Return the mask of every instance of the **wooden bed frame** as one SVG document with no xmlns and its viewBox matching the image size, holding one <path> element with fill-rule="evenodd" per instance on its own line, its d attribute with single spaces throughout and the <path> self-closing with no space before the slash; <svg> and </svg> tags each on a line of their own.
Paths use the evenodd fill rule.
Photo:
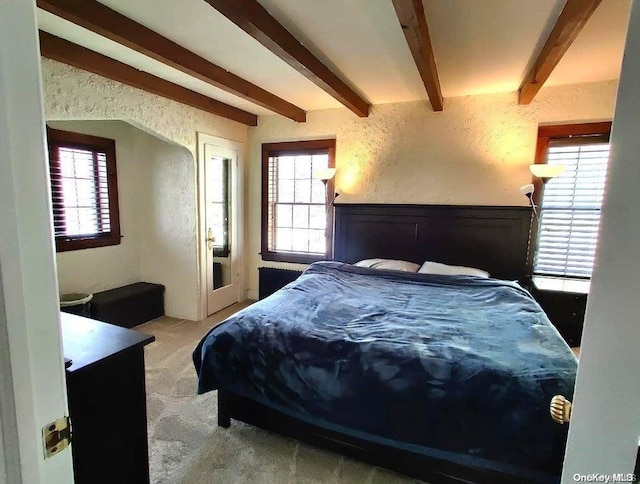
<svg viewBox="0 0 640 484">
<path fill-rule="evenodd" d="M 488 271 L 494 277 L 513 280 L 524 280 L 528 274 L 527 257 L 531 216 L 531 208 L 524 207 L 443 206 L 403 205 L 342 204 L 335 207 L 334 260 L 350 263 L 374 257 L 406 260 L 418 263 L 428 260 L 480 268 Z M 430 482 L 439 483 L 469 483 L 522 482 L 521 478 L 511 478 L 499 473 L 433 458 L 356 438 L 307 423 L 249 399 L 227 391 L 218 390 L 218 426 L 229 427 L 231 419 L 238 420 L 379 466 Z"/>
<path fill-rule="evenodd" d="M 346 204 L 336 206 L 335 221 L 334 260 L 349 263 L 374 257 L 405 260 L 421 264 L 427 260 L 449 264 L 480 268 L 489 272 L 492 277 L 510 280 L 522 280 L 529 272 L 527 259 L 532 210 L 528 207 L 463 206 L 439 205 L 398 205 Z"/>
</svg>

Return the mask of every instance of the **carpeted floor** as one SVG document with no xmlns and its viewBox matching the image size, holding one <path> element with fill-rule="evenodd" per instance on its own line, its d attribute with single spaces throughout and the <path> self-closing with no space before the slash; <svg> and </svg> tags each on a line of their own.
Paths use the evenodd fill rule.
<svg viewBox="0 0 640 484">
<path fill-rule="evenodd" d="M 404 483 L 417 482 L 403 476 L 294 441 L 233 420 L 230 429 L 219 428 L 216 423 L 217 406 L 215 392 L 197 396 L 196 391 L 196 376 L 191 359 L 193 349 L 207 330 L 246 305 L 241 302 L 201 322 L 194 322 L 164 317 L 135 328 L 156 336 L 156 341 L 145 348 L 150 470 L 152 484 L 301 483 Z"/>
</svg>

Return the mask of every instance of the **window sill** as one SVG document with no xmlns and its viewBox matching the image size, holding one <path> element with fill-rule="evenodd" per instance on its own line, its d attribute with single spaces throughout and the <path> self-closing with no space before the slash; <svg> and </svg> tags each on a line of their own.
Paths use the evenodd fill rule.
<svg viewBox="0 0 640 484">
<path fill-rule="evenodd" d="M 563 292 L 577 294 L 588 294 L 590 287 L 590 280 L 565 278 L 559 277 L 537 276 L 533 276 L 532 279 L 533 284 L 537 290 L 542 291 Z"/>
<path fill-rule="evenodd" d="M 292 263 L 309 264 L 320 261 L 331 260 L 330 258 L 325 255 L 284 252 L 270 252 L 263 251 L 261 254 L 263 261 L 285 262 Z"/>
<path fill-rule="evenodd" d="M 56 248 L 56 252 L 62 252 L 109 246 L 120 245 L 122 236 L 118 235 L 112 235 L 107 237 L 99 237 L 79 239 L 69 239 L 59 238 L 55 240 Z"/>
</svg>

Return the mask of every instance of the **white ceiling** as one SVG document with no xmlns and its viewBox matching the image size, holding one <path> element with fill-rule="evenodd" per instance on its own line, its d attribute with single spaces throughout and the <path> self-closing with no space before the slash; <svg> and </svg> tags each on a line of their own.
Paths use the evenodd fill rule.
<svg viewBox="0 0 640 484">
<path fill-rule="evenodd" d="M 563 0 L 423 0 L 444 97 L 448 97 L 517 90 L 529 66 L 544 42 L 564 4 Z M 310 50 L 372 104 L 423 100 L 427 97 L 390 0 L 260 0 L 261 4 Z M 340 107 L 340 103 L 277 57 L 202 0 L 100 0 L 103 4 L 133 19 L 218 65 L 306 110 L 313 110 Z M 618 79 L 630 5 L 630 0 L 604 0 L 545 85 L 556 85 Z M 175 83 L 256 114 L 266 114 L 270 111 L 221 90 L 39 9 L 38 20 L 41 29 Z"/>
<path fill-rule="evenodd" d="M 621 67 L 630 9 L 630 0 L 604 0 L 598 8 L 549 78 L 546 85 L 557 85 L 618 79 Z"/>
</svg>

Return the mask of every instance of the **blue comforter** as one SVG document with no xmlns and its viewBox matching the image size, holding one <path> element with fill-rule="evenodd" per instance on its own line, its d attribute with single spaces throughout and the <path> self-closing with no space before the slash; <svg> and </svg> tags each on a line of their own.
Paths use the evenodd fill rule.
<svg viewBox="0 0 640 484">
<path fill-rule="evenodd" d="M 436 276 L 361 268 L 339 263 L 325 262 L 313 264 L 300 278 L 268 298 L 250 306 L 212 329 L 199 344 L 193 355 L 199 378 L 198 393 L 223 388 L 318 425 L 362 438 L 462 464 L 498 470 L 534 481 L 555 481 L 560 472 L 567 429 L 551 422 L 548 403 L 555 393 L 572 397 L 577 361 L 534 299 L 516 283 L 468 276 Z"/>
</svg>

